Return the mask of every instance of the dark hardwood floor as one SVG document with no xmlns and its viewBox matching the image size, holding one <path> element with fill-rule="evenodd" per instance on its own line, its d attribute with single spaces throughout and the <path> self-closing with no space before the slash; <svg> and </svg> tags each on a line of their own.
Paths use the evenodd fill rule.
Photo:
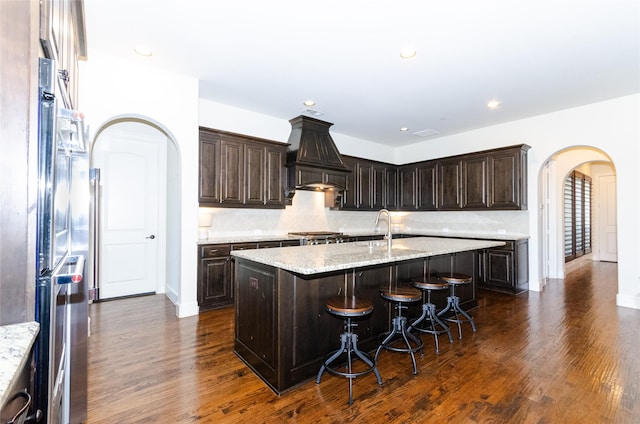
<svg viewBox="0 0 640 424">
<path fill-rule="evenodd" d="M 319 385 L 312 380 L 278 397 L 233 354 L 233 309 L 205 312 L 196 317 L 176 319 L 174 306 L 162 295 L 126 299 L 90 305 L 92 335 L 89 341 L 89 382 L 88 423 L 266 423 L 293 422 L 305 423 L 378 422 L 411 423 L 640 423 L 640 311 L 614 306 L 617 287 L 616 264 L 595 262 L 569 274 L 566 280 L 551 280 L 543 293 L 529 292 L 518 296 L 479 291 L 479 306 L 471 311 L 479 331 L 473 334 L 468 325 L 463 329 L 463 338 L 451 344 L 441 335 L 441 353 L 436 356 L 432 337 L 424 335 L 425 357 L 418 356 L 418 375 L 412 375 L 410 359 L 406 354 L 383 352 L 378 363 L 384 385 L 379 388 L 372 373 L 354 381 L 354 405 L 348 405 L 348 381 L 326 374 Z"/>
</svg>

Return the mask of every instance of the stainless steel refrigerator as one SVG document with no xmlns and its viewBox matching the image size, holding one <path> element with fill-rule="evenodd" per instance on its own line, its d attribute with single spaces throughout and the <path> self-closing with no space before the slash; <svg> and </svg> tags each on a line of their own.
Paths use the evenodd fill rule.
<svg viewBox="0 0 640 424">
<path fill-rule="evenodd" d="M 82 113 L 59 107 L 56 100 L 56 70 L 54 61 L 41 57 L 39 65 L 39 98 L 38 183 L 36 254 L 37 260 L 36 303 L 36 318 L 41 327 L 36 343 L 35 388 L 35 408 L 42 412 L 45 423 L 80 423 L 86 420 L 87 396 L 88 286 L 93 283 L 91 273 L 93 253 L 90 249 L 94 225 L 91 218 L 91 197 L 88 143 Z"/>
</svg>

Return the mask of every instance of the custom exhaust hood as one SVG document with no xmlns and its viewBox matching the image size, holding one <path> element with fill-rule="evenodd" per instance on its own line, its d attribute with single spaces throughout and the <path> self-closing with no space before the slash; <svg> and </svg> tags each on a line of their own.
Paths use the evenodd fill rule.
<svg viewBox="0 0 640 424">
<path fill-rule="evenodd" d="M 288 185 L 287 190 L 287 196 L 290 200 L 297 190 L 332 191 L 340 192 L 346 189 L 346 178 L 351 171 L 346 167 L 338 150 L 329 132 L 329 127 L 334 124 L 302 115 L 290 120 L 292 129 L 288 142 L 290 146 L 288 151 L 286 164 Z"/>
</svg>

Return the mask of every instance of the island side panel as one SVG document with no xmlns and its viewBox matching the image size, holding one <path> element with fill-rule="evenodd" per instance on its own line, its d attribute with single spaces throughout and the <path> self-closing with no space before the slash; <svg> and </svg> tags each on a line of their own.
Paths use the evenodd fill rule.
<svg viewBox="0 0 640 424">
<path fill-rule="evenodd" d="M 277 272 L 275 268 L 257 264 L 253 262 L 237 259 L 235 273 L 235 333 L 234 352 L 259 376 L 273 389 L 278 391 L 278 373 L 279 365 L 278 360 L 279 334 L 276 317 L 279 299 Z"/>
</svg>

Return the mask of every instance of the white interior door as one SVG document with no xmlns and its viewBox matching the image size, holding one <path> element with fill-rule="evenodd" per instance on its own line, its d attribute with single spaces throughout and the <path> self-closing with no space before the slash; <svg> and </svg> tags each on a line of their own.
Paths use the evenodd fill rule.
<svg viewBox="0 0 640 424">
<path fill-rule="evenodd" d="M 602 261 L 617 262 L 617 247 L 616 190 L 616 179 L 615 175 L 599 176 L 599 240 L 600 240 L 598 248 L 599 258 Z"/>
<path fill-rule="evenodd" d="M 94 163 L 101 171 L 102 198 L 100 204 L 101 209 L 100 286 L 99 297 L 103 299 L 156 292 L 158 278 L 158 245 L 159 175 L 158 165 L 162 163 L 159 142 L 116 130 L 109 132 L 108 128 L 100 137 L 94 151 Z"/>
</svg>

